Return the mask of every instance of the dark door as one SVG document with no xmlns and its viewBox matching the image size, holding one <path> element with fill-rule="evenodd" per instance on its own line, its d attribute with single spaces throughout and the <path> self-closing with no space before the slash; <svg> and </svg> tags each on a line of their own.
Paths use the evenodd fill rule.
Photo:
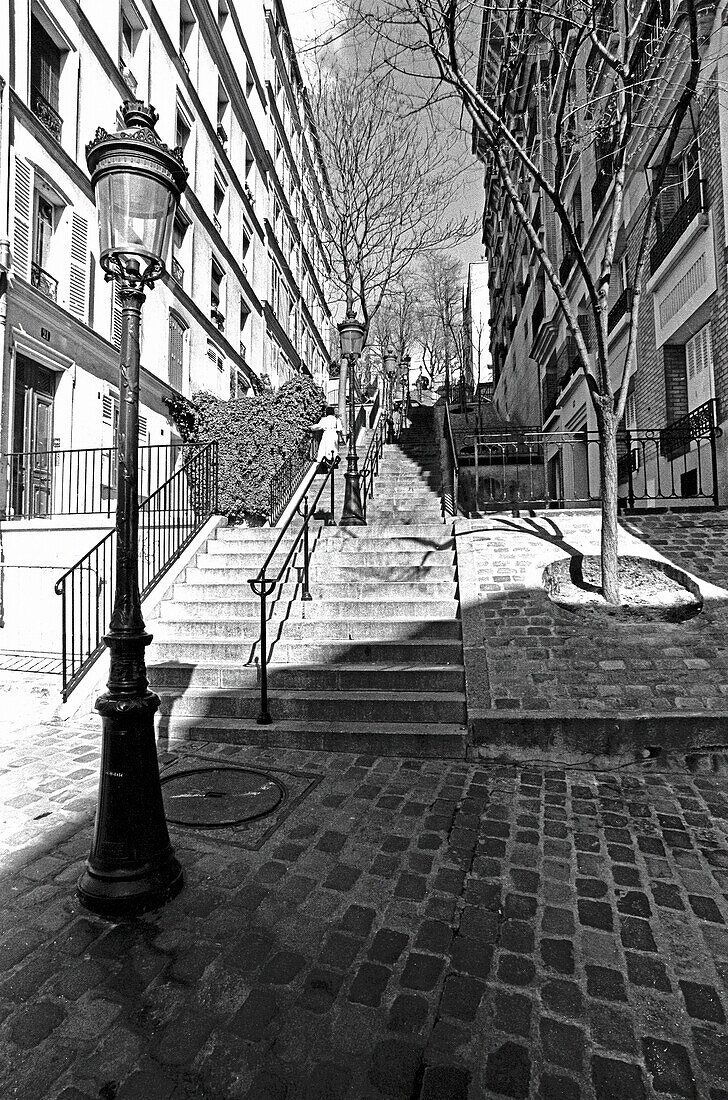
<svg viewBox="0 0 728 1100">
<path fill-rule="evenodd" d="M 11 490 L 13 514 L 27 518 L 45 517 L 51 514 L 51 504 L 53 467 L 53 406 L 54 378 L 52 372 L 21 356 L 17 357 L 14 412 L 14 452 L 11 473 Z"/>
</svg>

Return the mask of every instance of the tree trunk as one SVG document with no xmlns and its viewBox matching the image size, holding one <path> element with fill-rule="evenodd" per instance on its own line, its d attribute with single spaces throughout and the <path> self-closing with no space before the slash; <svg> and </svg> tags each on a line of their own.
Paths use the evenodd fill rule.
<svg viewBox="0 0 728 1100">
<path fill-rule="evenodd" d="M 343 425 L 347 425 L 347 395 L 348 359 L 343 355 L 340 360 L 340 368 L 338 394 L 338 412 L 337 414 Z"/>
<path fill-rule="evenodd" d="M 601 528 L 601 549 L 602 593 L 607 603 L 619 605 L 618 562 L 618 485 L 617 462 L 617 431 L 618 423 L 612 410 L 600 410 L 600 464 L 602 505 Z"/>
</svg>

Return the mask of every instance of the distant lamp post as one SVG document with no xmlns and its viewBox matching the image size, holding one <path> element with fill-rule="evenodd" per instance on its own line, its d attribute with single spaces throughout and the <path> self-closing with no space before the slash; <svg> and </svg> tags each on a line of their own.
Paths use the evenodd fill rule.
<svg viewBox="0 0 728 1100">
<path fill-rule="evenodd" d="M 393 402 L 394 398 L 393 389 L 396 376 L 397 360 L 396 352 L 389 344 L 386 349 L 383 356 L 383 368 L 385 377 L 387 381 L 387 403 L 386 412 L 388 423 L 388 441 L 392 443 L 394 434 L 393 423 Z"/>
<path fill-rule="evenodd" d="M 345 320 L 338 325 L 339 329 L 342 355 L 347 358 L 348 366 L 349 408 L 349 445 L 345 478 L 345 497 L 340 526 L 355 526 L 366 525 L 361 498 L 355 434 L 355 378 L 356 364 L 364 344 L 365 326 L 351 313 L 347 313 Z"/>
<path fill-rule="evenodd" d="M 91 851 L 78 885 L 79 898 L 87 908 L 107 916 L 120 917 L 137 914 L 165 903 L 181 889 L 184 877 L 169 840 L 162 797 L 153 721 L 160 700 L 148 687 L 144 653 L 151 640 L 142 619 L 138 577 L 138 508 L 139 330 L 144 291 L 164 274 L 178 202 L 188 177 L 179 150 L 171 151 L 155 133 L 156 110 L 136 100 L 123 103 L 124 130 L 111 134 L 100 128 L 85 150 L 96 198 L 100 233 L 100 263 L 108 278 L 116 281 L 122 309 L 117 462 L 116 567 L 114 606 L 105 642 L 110 651 L 108 690 L 95 703 L 102 718 L 102 755 L 97 814 Z"/>
<path fill-rule="evenodd" d="M 410 401 L 410 377 L 411 355 L 405 355 L 402 359 L 402 395 L 405 418 L 408 414 Z"/>
</svg>

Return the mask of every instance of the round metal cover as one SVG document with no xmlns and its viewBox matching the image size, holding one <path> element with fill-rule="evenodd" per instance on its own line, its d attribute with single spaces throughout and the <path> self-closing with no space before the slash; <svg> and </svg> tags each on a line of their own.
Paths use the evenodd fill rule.
<svg viewBox="0 0 728 1100">
<path fill-rule="evenodd" d="M 176 824 L 196 826 L 202 828 L 215 828 L 237 825 L 263 817 L 274 811 L 286 797 L 286 789 L 280 781 L 266 772 L 245 768 L 219 766 L 178 772 L 162 780 L 167 820 Z"/>
</svg>

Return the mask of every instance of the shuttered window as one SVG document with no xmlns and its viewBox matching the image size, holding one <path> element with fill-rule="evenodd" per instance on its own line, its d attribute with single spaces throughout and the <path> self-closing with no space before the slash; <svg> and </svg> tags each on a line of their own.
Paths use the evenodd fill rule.
<svg viewBox="0 0 728 1100">
<path fill-rule="evenodd" d="M 88 263 L 88 222 L 74 210 L 71 217 L 71 253 L 69 291 L 69 310 L 85 322 L 87 318 L 87 285 Z"/>
<path fill-rule="evenodd" d="M 15 272 L 28 281 L 30 272 L 31 246 L 31 218 L 33 187 L 33 175 L 31 167 L 23 160 L 16 156 L 15 163 L 13 242 L 12 254 Z"/>
<path fill-rule="evenodd" d="M 186 326 L 175 313 L 170 313 L 169 318 L 169 384 L 181 393 L 183 388 L 184 350 Z"/>
<path fill-rule="evenodd" d="M 61 67 L 61 51 L 36 18 L 31 16 L 31 84 L 34 91 L 39 92 L 53 110 L 58 112 L 59 100 L 59 82 Z"/>
<path fill-rule="evenodd" d="M 112 289 L 111 294 L 111 314 L 110 339 L 116 348 L 121 348 L 121 328 L 122 314 L 120 301 L 116 282 L 112 281 L 111 285 Z"/>
<path fill-rule="evenodd" d="M 713 392 L 713 372 L 711 324 L 704 325 L 686 344 L 685 349 L 686 356 L 688 409 L 692 411 L 711 399 Z"/>
</svg>

